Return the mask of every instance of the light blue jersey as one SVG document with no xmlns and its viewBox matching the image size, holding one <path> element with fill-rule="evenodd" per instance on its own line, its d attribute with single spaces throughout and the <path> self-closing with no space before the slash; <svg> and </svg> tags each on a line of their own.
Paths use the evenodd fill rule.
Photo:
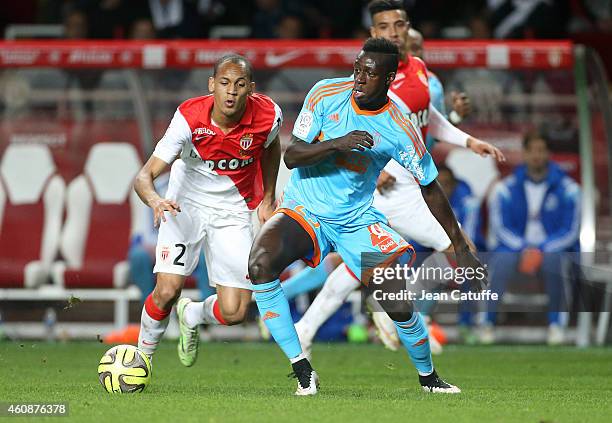
<svg viewBox="0 0 612 423">
<path fill-rule="evenodd" d="M 432 72 L 428 72 L 428 80 L 431 104 L 445 117 L 447 117 L 446 109 L 445 104 L 445 98 L 444 89 L 442 84 L 438 77 Z M 432 149 L 436 141 L 434 137 L 432 136 L 429 130 L 426 139 L 426 146 L 429 152 Z"/>
<path fill-rule="evenodd" d="M 335 153 L 315 165 L 294 169 L 284 195 L 300 204 L 320 220 L 341 225 L 353 222 L 367 211 L 371 206 L 378 175 L 390 159 L 394 159 L 410 171 L 420 184 L 427 185 L 437 177 L 437 170 L 423 142 L 420 132 L 400 110 L 399 106 L 391 100 L 378 111 L 360 110 L 352 96 L 353 78 L 323 79 L 313 87 L 307 96 L 292 133 L 298 138 L 309 143 L 325 141 L 343 136 L 354 130 L 363 130 L 371 134 L 374 140 L 374 147 L 363 152 Z"/>
<path fill-rule="evenodd" d="M 277 210 L 301 226 L 312 240 L 313 246 L 302 258 L 310 267 L 316 267 L 330 251 L 337 251 L 352 275 L 366 285 L 372 280 L 377 268 L 390 265 L 409 253 L 414 260 L 414 249 L 395 231 L 389 227 L 384 216 L 372 206 L 373 195 L 378 175 L 391 158 L 406 167 L 421 184 L 427 185 L 437 177 L 437 170 L 424 144 L 420 133 L 391 100 L 378 111 L 364 111 L 359 109 L 352 96 L 354 81 L 350 78 L 327 79 L 316 84 L 306 98 L 293 130 L 294 136 L 308 143 L 324 142 L 341 137 L 355 130 L 367 131 L 374 139 L 373 149 L 333 154 L 315 165 L 293 169 L 282 203 Z M 280 285 L 280 280 L 254 285 L 254 294 L 262 319 L 287 357 L 295 363 L 302 352 L 299 339 L 292 322 L 289 306 Z M 426 328 L 419 313 L 413 313 L 409 321 L 395 322 L 399 337 L 420 374 L 431 374 L 433 370 Z M 278 248 L 289 247 L 283 241 Z"/>
</svg>

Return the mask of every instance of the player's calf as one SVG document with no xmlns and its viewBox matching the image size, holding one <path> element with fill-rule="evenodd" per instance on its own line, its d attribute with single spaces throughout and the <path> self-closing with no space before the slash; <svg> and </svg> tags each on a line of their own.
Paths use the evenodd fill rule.
<svg viewBox="0 0 612 423">
<path fill-rule="evenodd" d="M 157 273 L 157 284 L 152 294 L 149 295 L 145 301 L 141 315 L 141 326 L 139 336 L 138 347 L 150 357 L 154 353 L 168 325 L 170 313 L 173 305 L 180 294 L 184 281 L 184 276 L 172 274 Z"/>
<path fill-rule="evenodd" d="M 298 379 L 298 386 L 297 395 L 312 395 L 317 392 L 316 388 L 318 377 L 303 354 L 290 312 L 289 304 L 281 287 L 279 277 L 281 271 L 298 258 L 306 256 L 312 248 L 312 241 L 307 232 L 294 220 L 282 214 L 276 214 L 265 224 L 253 243 L 249 259 L 249 274 L 252 284 L 253 292 L 262 320 L 291 363 L 295 374 Z"/>
<path fill-rule="evenodd" d="M 218 298 L 217 304 L 218 308 L 218 313 L 223 324 L 228 326 L 240 324 L 245 320 L 252 298 L 252 291 L 240 288 L 223 286 L 218 284 L 217 286 Z"/>
</svg>

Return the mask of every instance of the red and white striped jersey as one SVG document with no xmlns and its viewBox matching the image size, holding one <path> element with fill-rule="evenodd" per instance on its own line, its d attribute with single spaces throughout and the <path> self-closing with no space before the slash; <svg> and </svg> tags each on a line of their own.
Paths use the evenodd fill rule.
<svg viewBox="0 0 612 423">
<path fill-rule="evenodd" d="M 390 87 L 389 96 L 395 101 L 406 107 L 410 119 L 415 126 L 421 129 L 423 139 L 426 139 L 428 130 L 430 96 L 428 78 L 428 70 L 424 62 L 420 59 L 411 55 L 407 55 L 407 59 L 399 63 L 397 72 L 394 80 Z"/>
<path fill-rule="evenodd" d="M 280 107 L 266 95 L 254 94 L 248 97 L 245 112 L 237 126 L 227 133 L 223 133 L 211 120 L 214 97 L 210 95 L 189 99 L 179 106 L 165 134 L 156 146 L 153 155 L 169 164 L 173 162 L 168 190 L 166 197 L 179 201 L 183 199 L 199 205 L 237 211 L 246 211 L 255 209 L 263 198 L 263 186 L 260 160 L 263 152 L 278 135 L 282 122 L 282 113 Z"/>
<path fill-rule="evenodd" d="M 388 93 L 389 97 L 404 108 L 413 125 L 421 130 L 422 138 L 426 139 L 428 130 L 430 97 L 428 78 L 427 74 L 428 70 L 424 62 L 420 59 L 411 55 L 407 55 L 406 61 L 400 61 L 395 79 L 391 85 Z M 387 165 L 384 170 L 391 174 L 399 181 L 414 183 L 413 176 L 408 172 L 398 163 L 392 160 Z"/>
</svg>

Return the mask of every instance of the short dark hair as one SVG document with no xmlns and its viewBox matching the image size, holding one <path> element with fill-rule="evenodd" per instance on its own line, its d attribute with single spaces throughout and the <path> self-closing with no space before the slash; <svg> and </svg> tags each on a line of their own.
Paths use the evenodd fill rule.
<svg viewBox="0 0 612 423">
<path fill-rule="evenodd" d="M 375 53 L 385 55 L 385 65 L 389 71 L 397 71 L 399 60 L 399 51 L 397 46 L 390 41 L 384 38 L 368 38 L 363 45 L 362 51 L 369 53 Z"/>
<path fill-rule="evenodd" d="M 218 70 L 221 65 L 227 62 L 235 64 L 244 66 L 247 76 L 250 81 L 253 81 L 253 70 L 252 65 L 249 60 L 243 56 L 234 53 L 230 53 L 225 55 L 218 59 L 214 66 L 213 71 L 213 78 L 217 75 Z"/>
<path fill-rule="evenodd" d="M 372 0 L 368 5 L 368 10 L 371 17 L 378 13 L 386 11 L 398 10 L 405 11 L 404 5 L 402 0 Z"/>
<path fill-rule="evenodd" d="M 531 130 L 526 133 L 523 138 L 522 145 L 524 150 L 526 150 L 532 142 L 536 140 L 540 140 L 544 142 L 547 149 L 550 149 L 550 142 L 547 136 L 543 132 L 536 130 Z"/>
</svg>

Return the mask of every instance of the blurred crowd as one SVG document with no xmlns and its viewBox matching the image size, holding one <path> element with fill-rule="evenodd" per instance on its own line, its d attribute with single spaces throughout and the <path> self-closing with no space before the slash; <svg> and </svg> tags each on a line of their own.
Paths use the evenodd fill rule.
<svg viewBox="0 0 612 423">
<path fill-rule="evenodd" d="M 229 38 L 279 38 L 284 39 L 307 38 L 364 38 L 370 25 L 366 6 L 369 0 L 91 0 L 21 0 L 0 3 L 0 30 L 11 24 L 64 24 L 65 37 L 74 39 Z M 404 0 L 412 25 L 420 29 L 425 38 L 490 38 L 511 39 L 534 38 L 565 38 L 574 33 L 612 32 L 612 0 L 469 0 L 458 2 L 438 0 Z"/>
</svg>

